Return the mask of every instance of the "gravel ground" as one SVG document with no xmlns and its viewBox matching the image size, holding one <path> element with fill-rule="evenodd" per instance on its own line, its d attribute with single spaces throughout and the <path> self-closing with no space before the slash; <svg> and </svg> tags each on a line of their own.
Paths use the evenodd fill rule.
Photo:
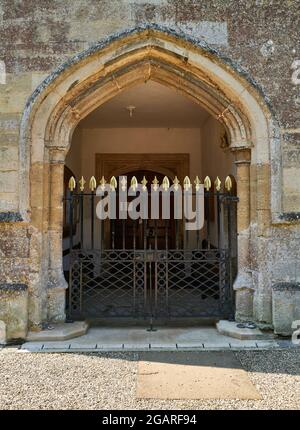
<svg viewBox="0 0 300 430">
<path fill-rule="evenodd" d="M 140 400 L 135 398 L 135 386 L 139 353 L 85 353 L 45 354 L 21 353 L 4 348 L 0 353 L 0 409 L 300 409 L 300 348 L 290 350 L 244 351 L 235 353 L 251 378 L 264 400 L 249 401 L 233 400 L 162 401 L 158 400 Z"/>
</svg>

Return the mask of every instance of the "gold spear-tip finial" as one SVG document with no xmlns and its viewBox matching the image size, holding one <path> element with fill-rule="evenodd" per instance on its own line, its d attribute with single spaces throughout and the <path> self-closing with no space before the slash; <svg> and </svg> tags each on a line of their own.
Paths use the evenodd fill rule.
<svg viewBox="0 0 300 430">
<path fill-rule="evenodd" d="M 94 176 L 93 175 L 90 179 L 89 183 L 89 187 L 91 191 L 94 191 L 96 189 L 97 185 L 96 180 Z"/>
<path fill-rule="evenodd" d="M 218 176 L 217 177 L 214 183 L 216 191 L 220 191 L 221 187 L 221 181 Z"/>
<path fill-rule="evenodd" d="M 163 179 L 162 183 L 162 187 L 164 191 L 167 191 L 169 189 L 170 185 L 169 179 L 166 175 Z"/>
<path fill-rule="evenodd" d="M 84 191 L 84 187 L 86 182 L 83 176 L 82 176 L 79 182 L 80 187 L 80 191 L 84 192 L 82 191 Z"/>
<path fill-rule="evenodd" d="M 206 176 L 204 180 L 204 186 L 207 192 L 208 191 L 209 191 L 211 187 L 211 180 L 209 176 Z"/>
<path fill-rule="evenodd" d="M 131 186 L 134 191 L 137 189 L 138 185 L 138 181 L 136 177 L 134 175 L 131 180 Z"/>
<path fill-rule="evenodd" d="M 173 181 L 174 187 L 175 192 L 176 191 L 178 191 L 179 187 L 179 185 L 180 181 L 179 181 L 177 176 L 176 175 Z"/>
<path fill-rule="evenodd" d="M 120 182 L 121 183 L 121 187 L 122 191 L 126 191 L 127 184 L 127 180 L 125 176 L 122 176 L 122 178 Z"/>
<path fill-rule="evenodd" d="M 69 178 L 68 186 L 70 190 L 70 191 L 74 191 L 74 190 L 76 187 L 76 182 L 74 176 L 71 176 L 70 180 Z"/>
<path fill-rule="evenodd" d="M 159 186 L 159 182 L 156 176 L 155 176 L 152 182 L 153 186 L 153 190 L 156 191 L 157 191 Z"/>
<path fill-rule="evenodd" d="M 115 190 L 117 187 L 117 181 L 115 177 L 116 176 L 112 176 L 111 180 L 110 181 L 110 187 L 112 191 L 116 191 Z"/>
<path fill-rule="evenodd" d="M 197 191 L 201 190 L 200 189 L 201 182 L 198 176 L 199 175 L 197 175 L 194 182 L 196 190 Z"/>
<path fill-rule="evenodd" d="M 143 191 L 146 191 L 147 189 L 147 185 L 148 181 L 147 181 L 145 176 L 143 176 L 143 178 L 141 182 Z"/>
<path fill-rule="evenodd" d="M 191 186 L 191 182 L 189 177 L 187 176 L 186 176 L 183 181 L 184 188 L 187 192 L 189 190 Z"/>
<path fill-rule="evenodd" d="M 106 181 L 104 176 L 103 175 L 100 181 L 100 186 L 103 191 L 105 189 Z"/>
<path fill-rule="evenodd" d="M 224 182 L 225 188 L 228 192 L 229 191 L 232 189 L 232 181 L 230 176 L 227 176 L 225 180 L 225 184 Z"/>
</svg>

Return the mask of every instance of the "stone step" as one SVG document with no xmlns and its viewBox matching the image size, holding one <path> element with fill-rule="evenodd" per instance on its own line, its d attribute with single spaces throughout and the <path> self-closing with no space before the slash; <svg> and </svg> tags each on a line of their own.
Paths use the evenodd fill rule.
<svg viewBox="0 0 300 430">
<path fill-rule="evenodd" d="M 258 328 L 251 329 L 247 328 L 240 328 L 236 325 L 240 323 L 224 320 L 220 320 L 216 325 L 217 330 L 220 334 L 241 340 L 253 340 L 262 339 L 264 336 L 263 332 Z"/>
<path fill-rule="evenodd" d="M 39 332 L 29 331 L 25 341 L 35 341 L 39 342 L 44 341 L 62 341 L 72 339 L 83 335 L 87 332 L 89 325 L 84 321 L 78 321 L 71 323 L 63 323 L 51 324 L 53 329 L 40 330 Z"/>
</svg>

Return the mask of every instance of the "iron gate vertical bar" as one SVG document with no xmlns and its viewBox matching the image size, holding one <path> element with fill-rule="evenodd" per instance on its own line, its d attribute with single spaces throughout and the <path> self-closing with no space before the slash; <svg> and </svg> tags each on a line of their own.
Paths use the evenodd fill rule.
<svg viewBox="0 0 300 430">
<path fill-rule="evenodd" d="M 165 221 L 165 249 L 167 250 L 169 246 L 168 240 L 169 238 L 169 224 L 167 218 Z"/>
<path fill-rule="evenodd" d="M 166 289 L 165 294 L 166 302 L 167 314 L 169 313 L 168 294 L 168 280 L 169 282 L 168 273 L 168 261 L 169 247 L 168 236 L 168 232 L 169 224 L 167 219 L 166 222 L 166 226 L 167 236 L 165 248 L 165 254 L 166 268 L 165 266 L 166 274 L 166 280 L 165 287 Z"/>
<path fill-rule="evenodd" d="M 133 248 L 135 252 L 136 246 L 136 224 L 137 220 L 133 220 Z"/>
<path fill-rule="evenodd" d="M 197 228 L 196 233 L 196 248 L 199 249 L 200 249 L 200 232 L 199 228 Z"/>
<path fill-rule="evenodd" d="M 154 293 L 155 299 L 155 309 L 157 309 L 158 296 L 158 292 L 157 273 L 158 273 L 157 270 L 158 269 L 157 264 L 157 258 L 158 244 L 157 239 L 158 231 L 157 224 L 157 220 L 155 220 L 154 223 L 155 228 L 154 231 L 155 238 L 154 249 L 154 259 L 155 257 L 154 264 L 154 283 L 155 295 Z"/>
<path fill-rule="evenodd" d="M 178 219 L 175 219 L 175 223 L 176 235 L 176 243 L 175 245 L 177 251 L 179 248 L 179 223 Z"/>
<path fill-rule="evenodd" d="M 71 264 L 70 262 L 69 279 L 69 291 L 68 298 L 69 296 L 68 311 L 68 316 L 67 320 L 72 321 L 71 319 L 72 315 L 72 281 L 72 269 L 73 269 Z"/>
<path fill-rule="evenodd" d="M 70 199 L 66 201 L 69 202 L 69 224 L 70 232 L 69 239 L 70 255 L 73 248 L 73 217 L 73 203 L 74 195 L 72 191 L 70 191 Z"/>
<path fill-rule="evenodd" d="M 220 192 L 218 191 L 216 192 L 217 210 L 217 233 L 218 249 L 222 248 L 221 247 L 221 214 L 220 197 Z"/>
<path fill-rule="evenodd" d="M 137 313 L 136 298 L 136 261 L 135 254 L 134 252 L 132 257 L 133 259 L 133 309 L 135 314 Z"/>
<path fill-rule="evenodd" d="M 152 330 L 153 322 L 153 316 L 154 318 L 153 309 L 153 293 L 152 276 L 152 262 L 150 259 L 149 264 L 149 295 L 150 313 L 150 327 Z"/>
<path fill-rule="evenodd" d="M 122 219 L 122 249 L 125 250 L 126 246 L 126 236 L 125 238 L 126 230 L 125 219 Z"/>
<path fill-rule="evenodd" d="M 210 194 L 208 191 L 204 193 L 204 197 L 206 198 L 205 210 L 206 214 L 206 225 L 207 243 L 207 247 L 209 250 L 211 245 L 210 242 Z"/>
<path fill-rule="evenodd" d="M 84 194 L 82 190 L 80 193 L 80 236 L 81 246 L 82 250 L 84 248 L 83 243 L 83 234 L 84 236 L 83 230 L 84 218 L 83 220 L 84 214 L 84 206 L 83 204 Z"/>
<path fill-rule="evenodd" d="M 73 214 L 73 203 L 74 195 L 72 189 L 70 192 L 70 198 L 66 200 L 66 204 L 69 204 L 69 296 L 68 294 L 69 299 L 68 308 L 68 319 L 71 320 L 72 310 L 72 295 L 73 291 L 72 284 L 72 261 L 73 239 L 73 223 L 74 219 Z"/>
<path fill-rule="evenodd" d="M 91 200 L 91 249 L 94 249 L 94 222 L 95 224 L 94 217 L 94 199 L 95 195 L 93 190 L 92 189 Z"/>
<path fill-rule="evenodd" d="M 232 286 L 233 288 L 232 273 L 232 225 L 231 212 L 232 200 L 230 197 L 230 193 L 228 193 L 227 202 L 227 206 L 228 214 L 227 212 L 228 232 L 228 261 L 227 265 L 229 266 L 228 269 L 228 281 L 229 285 L 228 298 L 230 301 L 230 305 L 232 308 L 233 300 L 233 293 Z"/>
<path fill-rule="evenodd" d="M 147 243 L 146 232 L 146 220 L 144 219 L 142 220 L 143 232 L 143 248 L 144 268 L 144 315 L 148 314 L 147 313 L 147 301 L 148 303 L 147 296 L 148 296 L 147 291 L 147 251 L 146 247 Z"/>
<path fill-rule="evenodd" d="M 136 236 L 135 238 L 136 232 L 136 220 L 133 220 L 133 252 L 132 256 L 133 260 L 133 303 L 135 315 L 137 313 L 136 294 L 136 252 Z"/>
<path fill-rule="evenodd" d="M 113 251 L 115 248 L 115 220 L 113 219 L 112 218 L 110 222 L 111 230 L 111 244 Z"/>
<path fill-rule="evenodd" d="M 143 246 L 145 252 L 147 249 L 147 226 L 146 221 L 144 218 L 142 222 L 143 228 Z"/>
<path fill-rule="evenodd" d="M 216 200 L 217 206 L 217 234 L 218 252 L 216 255 L 217 260 L 218 258 L 219 282 L 219 302 L 221 305 L 221 311 L 223 314 L 222 296 L 223 298 L 224 292 L 223 294 L 224 288 L 225 280 L 222 275 L 223 261 L 222 253 L 220 245 L 221 241 L 220 234 L 221 234 L 220 223 L 221 222 L 220 217 L 220 194 L 218 190 L 217 190 L 215 195 L 213 196 Z"/>
<path fill-rule="evenodd" d="M 83 283 L 82 274 L 82 259 L 80 262 L 80 314 L 82 314 L 83 304 L 83 286 L 82 281 Z"/>
</svg>

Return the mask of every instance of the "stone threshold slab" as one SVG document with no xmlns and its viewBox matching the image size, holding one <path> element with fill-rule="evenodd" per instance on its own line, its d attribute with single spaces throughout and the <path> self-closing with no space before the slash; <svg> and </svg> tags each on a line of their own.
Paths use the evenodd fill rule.
<svg viewBox="0 0 300 430">
<path fill-rule="evenodd" d="M 27 342 L 18 350 L 21 352 L 73 352 L 128 352 L 161 351 L 215 351 L 230 350 L 235 351 L 247 349 L 250 350 L 261 350 L 266 349 L 277 348 L 280 346 L 274 341 L 246 341 L 238 343 L 233 341 L 232 343 L 215 343 L 203 343 L 188 345 L 190 344 L 159 344 L 138 344 L 134 345 L 130 344 L 95 344 L 97 343 L 82 344 L 75 342 Z"/>
</svg>

